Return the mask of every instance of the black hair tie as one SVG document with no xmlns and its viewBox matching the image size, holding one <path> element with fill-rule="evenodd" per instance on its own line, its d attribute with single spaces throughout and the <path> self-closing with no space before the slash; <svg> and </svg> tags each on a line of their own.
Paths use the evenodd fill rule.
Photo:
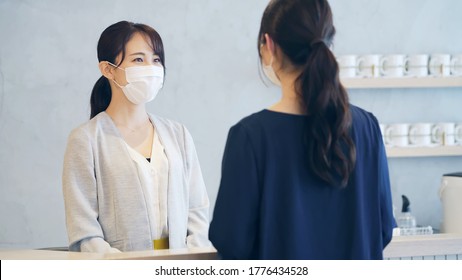
<svg viewBox="0 0 462 280">
<path fill-rule="evenodd" d="M 313 47 L 318 44 L 324 44 L 325 46 L 325 43 L 323 39 L 317 38 L 318 39 L 314 39 L 310 44 L 311 47 Z"/>
</svg>

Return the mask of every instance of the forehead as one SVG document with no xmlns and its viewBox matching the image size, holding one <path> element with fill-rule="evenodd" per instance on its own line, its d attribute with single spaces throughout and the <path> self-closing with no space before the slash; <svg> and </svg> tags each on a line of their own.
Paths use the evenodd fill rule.
<svg viewBox="0 0 462 280">
<path fill-rule="evenodd" d="M 147 35 L 137 32 L 132 37 L 127 43 L 126 46 L 126 52 L 128 56 L 132 53 L 141 52 L 149 53 L 153 52 L 153 47 L 151 46 L 151 42 L 149 37 Z"/>
</svg>

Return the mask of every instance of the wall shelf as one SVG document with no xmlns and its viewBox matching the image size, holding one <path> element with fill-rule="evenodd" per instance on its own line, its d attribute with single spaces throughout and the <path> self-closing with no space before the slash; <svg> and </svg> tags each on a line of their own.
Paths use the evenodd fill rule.
<svg viewBox="0 0 462 280">
<path fill-rule="evenodd" d="M 462 146 L 441 146 L 437 147 L 386 147 L 387 158 L 395 158 L 416 157 L 437 157 L 458 156 L 462 156 Z"/>
<path fill-rule="evenodd" d="M 427 77 L 412 77 L 390 78 L 383 77 L 375 78 L 347 78 L 341 79 L 342 84 L 349 89 L 374 88 L 437 88 L 462 87 L 462 76 L 434 77 L 431 76 Z"/>
</svg>

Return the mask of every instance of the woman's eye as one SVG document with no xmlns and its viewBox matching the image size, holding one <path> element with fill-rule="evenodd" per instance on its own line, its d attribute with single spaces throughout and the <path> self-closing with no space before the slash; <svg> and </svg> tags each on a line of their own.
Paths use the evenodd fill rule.
<svg viewBox="0 0 462 280">
<path fill-rule="evenodd" d="M 161 62 L 160 58 L 155 58 L 154 61 L 156 63 L 161 63 Z"/>
<path fill-rule="evenodd" d="M 132 61 L 137 62 L 143 62 L 143 59 L 141 58 L 136 58 Z"/>
</svg>

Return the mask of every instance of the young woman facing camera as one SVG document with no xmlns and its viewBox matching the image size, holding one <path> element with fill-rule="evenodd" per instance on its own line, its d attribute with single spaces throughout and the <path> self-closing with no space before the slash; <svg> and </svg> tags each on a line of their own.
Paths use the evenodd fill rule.
<svg viewBox="0 0 462 280">
<path fill-rule="evenodd" d="M 165 70 L 164 50 L 160 35 L 152 28 L 146 25 L 122 21 L 108 27 L 101 35 L 97 46 L 99 66 L 102 75 L 95 85 L 91 97 L 91 119 L 71 132 L 65 153 L 63 173 L 63 189 L 70 251 L 109 252 L 208 246 L 208 216 L 209 202 L 192 138 L 186 128 L 181 124 L 147 113 L 145 104 L 154 99 L 163 85 Z"/>
</svg>

